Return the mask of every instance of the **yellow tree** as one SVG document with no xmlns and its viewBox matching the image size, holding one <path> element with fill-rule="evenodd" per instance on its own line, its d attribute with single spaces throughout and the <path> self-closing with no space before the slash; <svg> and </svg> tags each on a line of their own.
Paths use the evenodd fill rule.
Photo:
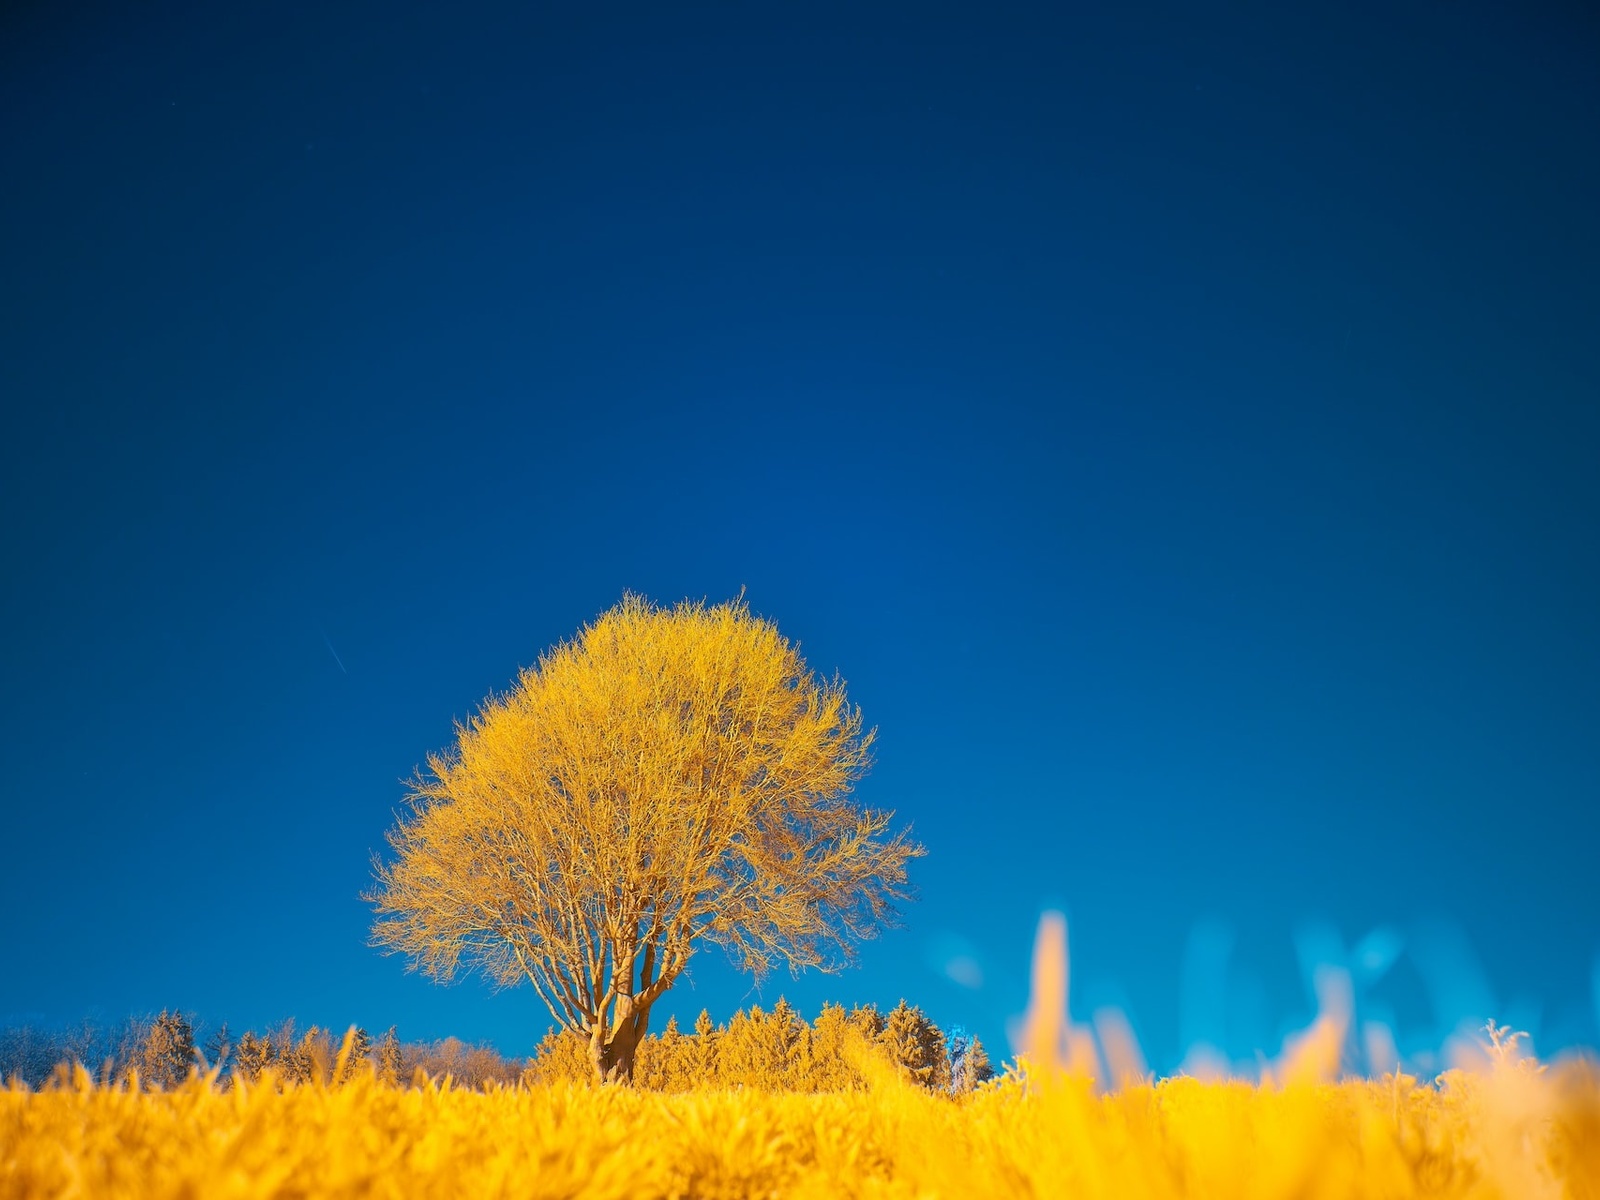
<svg viewBox="0 0 1600 1200">
<path fill-rule="evenodd" d="M 630 594 L 571 640 L 546 653 L 506 695 L 492 696 L 413 780 L 409 811 L 389 833 L 392 860 L 376 860 L 374 944 L 407 956 L 411 966 L 443 981 L 474 968 L 502 987 L 528 979 L 560 1025 L 585 1037 L 597 1079 L 627 1081 L 653 1005 L 685 969 L 699 942 L 721 944 L 738 966 L 759 976 L 777 964 L 835 970 L 853 960 L 856 945 L 892 920 L 894 901 L 905 898 L 906 862 L 924 851 L 904 831 L 889 832 L 892 813 L 856 806 L 851 793 L 869 766 L 873 737 L 837 679 L 821 682 L 771 622 L 752 615 L 742 599 L 714 606 L 685 602 L 669 610 Z"/>
</svg>

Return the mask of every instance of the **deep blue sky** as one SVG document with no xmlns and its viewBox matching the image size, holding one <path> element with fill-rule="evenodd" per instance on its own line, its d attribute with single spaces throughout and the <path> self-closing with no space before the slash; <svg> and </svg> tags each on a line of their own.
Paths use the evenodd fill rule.
<svg viewBox="0 0 1600 1200">
<path fill-rule="evenodd" d="M 631 589 L 661 601 L 746 594 L 825 673 L 841 672 L 882 742 L 862 799 L 898 810 L 928 847 L 906 922 L 845 977 L 774 978 L 758 995 L 711 956 L 668 999 L 681 1016 L 761 1001 L 912 1001 L 1003 1046 L 1041 907 L 1063 906 L 1072 925 L 1075 1010 L 1125 1003 L 1156 1066 L 1177 1063 L 1181 1035 L 1270 1050 L 1310 1005 L 1299 962 L 1388 926 L 1407 947 L 1371 1001 L 1418 1047 L 1465 1014 L 1514 1020 L 1546 1048 L 1596 1040 L 1600 810 L 1600 24 L 1571 5 L 787 6 L 747 3 L 692 11 L 684 6 L 7 6 L 0 20 L 0 341 L 3 655 L 0 1014 L 115 1015 L 173 1005 L 255 1027 L 284 1018 L 486 1039 L 523 1054 L 549 1023 L 531 990 L 439 989 L 369 949 L 362 888 L 410 772 L 484 696 Z M 1231 929 L 1233 952 L 1208 982 L 1209 934 Z M 942 973 L 964 954 L 983 967 L 976 989 Z M 1423 984 L 1440 973 L 1456 980 L 1441 1009 Z"/>
</svg>

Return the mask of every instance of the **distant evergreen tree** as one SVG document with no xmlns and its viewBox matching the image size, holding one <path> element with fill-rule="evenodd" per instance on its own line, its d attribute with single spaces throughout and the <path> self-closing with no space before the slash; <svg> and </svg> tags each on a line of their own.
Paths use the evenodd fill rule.
<svg viewBox="0 0 1600 1200">
<path fill-rule="evenodd" d="M 192 1024 L 182 1013 L 163 1010 L 150 1027 L 138 1056 L 136 1067 L 141 1080 L 150 1085 L 170 1089 L 182 1083 L 195 1063 L 195 1044 Z"/>
<path fill-rule="evenodd" d="M 860 1032 L 867 1041 L 875 1043 L 882 1037 L 886 1026 L 885 1018 L 874 1004 L 865 1004 L 852 1009 L 849 1016 L 850 1024 Z"/>
<path fill-rule="evenodd" d="M 402 1080 L 402 1053 L 395 1026 L 391 1026 L 380 1038 L 376 1046 L 375 1063 L 378 1080 L 389 1086 L 397 1086 Z"/>
<path fill-rule="evenodd" d="M 807 1086 L 811 1039 L 809 1026 L 788 1001 L 781 996 L 768 1016 L 763 1040 L 766 1046 L 771 1072 L 779 1087 L 789 1090 L 810 1090 Z"/>
<path fill-rule="evenodd" d="M 808 1059 L 804 1090 L 818 1092 L 838 1092 L 861 1087 L 863 1080 L 851 1056 L 869 1044 L 860 1025 L 866 1022 L 853 1022 L 851 1015 L 839 1004 L 825 1004 L 818 1017 L 810 1026 L 808 1045 Z"/>
<path fill-rule="evenodd" d="M 688 1075 L 686 1091 L 694 1088 L 720 1086 L 719 1067 L 721 1032 L 713 1023 L 707 1010 L 703 1009 L 696 1019 L 693 1036 L 686 1038 L 682 1059 L 684 1069 Z"/>
<path fill-rule="evenodd" d="M 280 1079 L 287 1084 L 302 1084 L 310 1081 L 313 1069 L 310 1057 L 309 1047 L 300 1042 L 294 1042 L 282 1047 L 274 1047 L 278 1049 L 277 1066 Z"/>
<path fill-rule="evenodd" d="M 950 1070 L 944 1034 L 919 1008 L 909 1005 L 903 999 L 886 1017 L 884 1030 L 878 1040 L 891 1061 L 907 1080 L 935 1091 L 949 1088 Z"/>
<path fill-rule="evenodd" d="M 273 1037 L 280 1077 L 286 1084 L 305 1084 L 315 1081 L 326 1082 L 330 1079 L 334 1056 L 330 1037 L 321 1027 L 313 1025 L 296 1039 L 293 1019 L 285 1022 Z"/>
<path fill-rule="evenodd" d="M 337 1055 L 329 1031 L 313 1024 L 302 1038 L 301 1049 L 303 1060 L 309 1067 L 307 1081 L 326 1083 L 331 1081 Z"/>
<path fill-rule="evenodd" d="M 270 1038 L 259 1036 L 252 1031 L 246 1031 L 240 1038 L 233 1054 L 233 1072 L 247 1081 L 253 1082 L 266 1070 L 274 1065 L 277 1057 L 276 1050 Z"/>
<path fill-rule="evenodd" d="M 344 1083 L 370 1068 L 373 1045 L 371 1036 L 363 1027 L 355 1026 L 348 1034 L 348 1054 L 342 1044 L 339 1052 L 345 1056 L 342 1069 L 338 1070 L 336 1082 Z"/>
<path fill-rule="evenodd" d="M 572 1031 L 559 1028 L 551 1028 L 541 1040 L 521 1078 L 530 1084 L 543 1085 L 579 1084 L 588 1085 L 594 1082 L 593 1069 L 586 1040 Z"/>
<path fill-rule="evenodd" d="M 747 1012 L 736 1012 L 721 1035 L 717 1075 L 722 1085 L 769 1091 L 785 1090 L 791 1085 L 791 1068 L 799 1065 L 803 1025 L 785 999 L 780 1000 L 772 1013 L 766 1013 L 757 1005 Z"/>
<path fill-rule="evenodd" d="M 981 1042 L 976 1036 L 968 1035 L 964 1029 L 956 1027 L 949 1038 L 950 1090 L 957 1095 L 968 1095 L 981 1084 L 995 1077 L 995 1071 Z"/>
<path fill-rule="evenodd" d="M 691 1088 L 683 1061 L 686 1040 L 672 1016 L 661 1034 L 648 1036 L 639 1047 L 639 1058 L 636 1067 L 636 1084 L 647 1089 L 666 1092 L 684 1091 Z"/>
</svg>

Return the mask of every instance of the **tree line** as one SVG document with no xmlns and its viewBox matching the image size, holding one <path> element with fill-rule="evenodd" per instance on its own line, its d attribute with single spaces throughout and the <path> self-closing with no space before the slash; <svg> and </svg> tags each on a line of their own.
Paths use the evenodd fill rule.
<svg viewBox="0 0 1600 1200">
<path fill-rule="evenodd" d="M 588 1042 L 570 1029 L 552 1029 L 527 1060 L 506 1059 L 493 1048 L 449 1038 L 431 1042 L 401 1042 L 393 1028 L 376 1037 L 356 1026 L 341 1038 L 316 1025 L 300 1031 L 292 1019 L 264 1032 L 248 1031 L 233 1039 L 227 1025 L 199 1034 L 193 1020 L 183 1013 L 163 1011 L 159 1016 L 106 1028 L 85 1024 L 61 1031 L 25 1026 L 0 1029 L 0 1077 L 38 1087 L 75 1062 L 109 1083 L 137 1078 L 142 1085 L 171 1088 L 195 1073 L 216 1070 L 219 1085 L 271 1077 L 284 1084 L 338 1084 L 364 1071 L 388 1086 L 411 1086 L 448 1077 L 458 1086 L 595 1084 Z M 767 1012 L 756 1006 L 719 1025 L 703 1009 L 692 1031 L 681 1031 L 672 1019 L 661 1033 L 646 1035 L 640 1042 L 633 1083 L 642 1088 L 670 1092 L 707 1088 L 797 1092 L 835 1092 L 860 1088 L 887 1076 L 939 1093 L 965 1095 L 995 1075 L 980 1040 L 956 1029 L 948 1036 L 918 1008 L 903 1001 L 885 1014 L 873 1006 L 826 1005 L 810 1023 L 782 998 Z"/>
<path fill-rule="evenodd" d="M 141 1084 L 171 1089 L 195 1073 L 218 1069 L 218 1083 L 227 1087 L 234 1079 L 253 1080 L 270 1070 L 279 1081 L 290 1083 L 340 1083 L 339 1059 L 345 1038 L 315 1024 L 301 1031 L 292 1018 L 262 1032 L 246 1031 L 235 1039 L 226 1023 L 209 1031 L 183 1012 L 165 1010 L 155 1017 L 131 1018 L 109 1028 L 86 1021 L 65 1028 L 18 1024 L 0 1029 L 0 1082 L 19 1081 L 35 1089 L 76 1064 L 106 1083 L 121 1083 L 136 1077 Z M 401 1086 L 420 1079 L 450 1077 L 462 1086 L 480 1088 L 492 1083 L 515 1083 L 525 1070 L 525 1063 L 503 1057 L 492 1046 L 468 1044 L 454 1037 L 433 1041 L 400 1042 L 393 1027 L 376 1038 L 360 1027 L 352 1027 L 342 1077 L 368 1068 L 383 1082 Z"/>
<path fill-rule="evenodd" d="M 737 1013 L 724 1025 L 716 1025 L 703 1009 L 691 1032 L 680 1031 L 674 1017 L 660 1034 L 646 1034 L 638 1046 L 632 1083 L 641 1088 L 671 1092 L 702 1088 L 805 1092 L 835 1092 L 865 1087 L 886 1073 L 932 1091 L 966 1095 L 996 1074 L 980 1040 L 957 1029 L 948 1035 L 918 1008 L 902 1001 L 886 1014 L 869 1004 L 849 1010 L 838 1004 L 825 1004 L 815 1021 L 808 1022 L 782 998 L 767 1012 L 758 1006 Z M 531 1083 L 586 1083 L 594 1081 L 587 1040 L 573 1030 L 555 1029 L 540 1042 L 524 1076 Z"/>
</svg>

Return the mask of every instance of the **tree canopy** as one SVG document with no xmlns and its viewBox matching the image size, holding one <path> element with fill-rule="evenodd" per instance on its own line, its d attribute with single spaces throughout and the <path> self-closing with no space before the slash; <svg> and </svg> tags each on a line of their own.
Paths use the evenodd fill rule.
<svg viewBox="0 0 1600 1200">
<path fill-rule="evenodd" d="M 852 961 L 856 946 L 892 920 L 894 902 L 906 897 L 906 862 L 923 852 L 906 831 L 890 832 L 892 813 L 855 805 L 853 789 L 869 768 L 873 739 L 838 679 L 820 681 L 774 624 L 751 614 L 743 599 L 713 606 L 685 601 L 669 610 L 630 594 L 570 640 L 549 651 L 504 695 L 492 696 L 413 780 L 409 811 L 388 834 L 393 860 L 376 860 L 374 941 L 438 980 L 475 968 L 500 986 L 529 980 L 561 1026 L 587 1038 L 592 1065 L 600 1078 L 631 1078 L 635 1049 L 647 1030 L 651 1005 L 677 980 L 701 941 L 722 945 L 737 965 L 759 976 L 778 964 L 834 970 Z"/>
</svg>

